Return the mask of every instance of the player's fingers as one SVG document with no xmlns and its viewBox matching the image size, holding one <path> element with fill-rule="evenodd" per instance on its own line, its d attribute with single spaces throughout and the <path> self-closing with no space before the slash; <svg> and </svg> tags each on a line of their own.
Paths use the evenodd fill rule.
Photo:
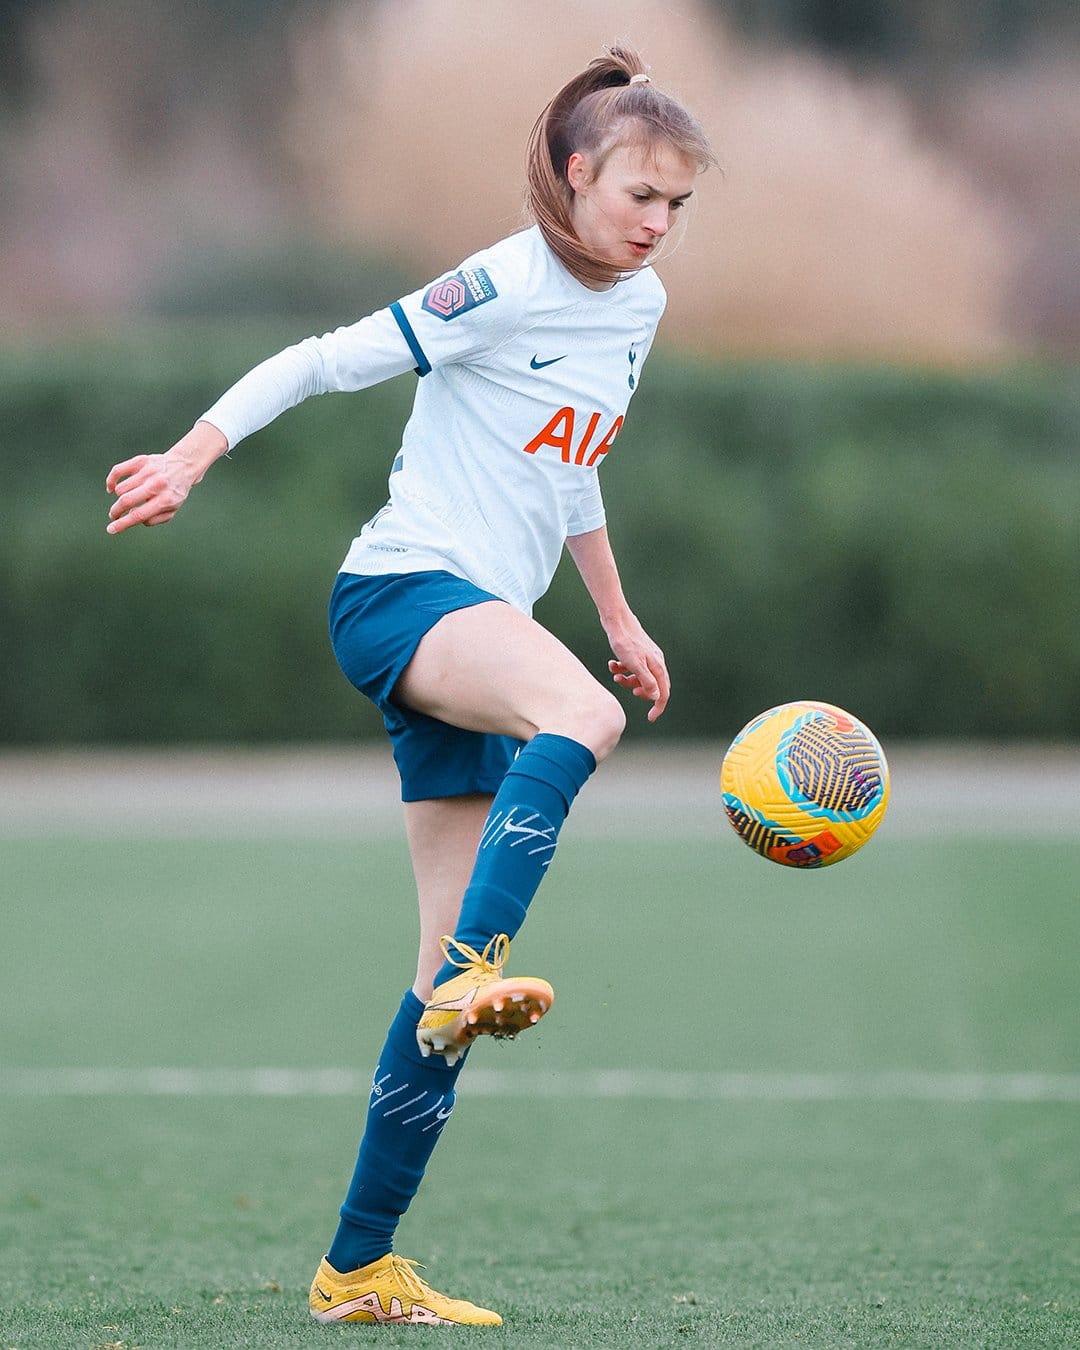
<svg viewBox="0 0 1080 1350">
<path fill-rule="evenodd" d="M 151 499 L 160 488 L 144 472 L 137 472 L 128 478 L 118 482 L 114 488 L 116 499 L 111 505 L 109 511 L 110 518 L 115 519 L 131 510 L 138 505 Z"/>
<path fill-rule="evenodd" d="M 670 695 L 670 680 L 663 654 L 657 649 L 650 659 L 650 673 L 654 692 L 648 695 L 653 703 L 653 707 L 648 711 L 648 721 L 654 721 L 661 716 L 667 705 Z"/>
<path fill-rule="evenodd" d="M 163 500 L 160 494 L 146 495 L 143 491 L 134 490 L 122 494 L 112 506 L 109 513 L 110 523 L 107 527 L 107 532 L 114 534 L 135 525 L 158 523 L 157 517 L 164 515 L 166 519 L 171 517 L 177 508 L 174 504 Z"/>
<path fill-rule="evenodd" d="M 110 508 L 108 515 L 111 522 L 116 523 L 124 520 L 127 524 L 140 523 L 143 517 L 133 518 L 149 500 L 142 494 L 135 492 L 122 494 Z"/>
<path fill-rule="evenodd" d="M 640 697 L 654 700 L 662 696 L 666 679 L 666 672 L 662 659 L 648 653 L 643 653 L 641 661 L 637 663 L 633 671 L 637 686 L 635 691 Z"/>
<path fill-rule="evenodd" d="M 622 663 L 617 661 L 608 661 L 609 670 L 615 683 L 624 688 L 634 689 L 638 682 L 638 677 L 634 672 Z"/>
<path fill-rule="evenodd" d="M 147 458 L 146 454 L 137 456 L 113 466 L 106 479 L 106 490 L 114 493 L 118 482 L 136 472 L 145 465 Z"/>
<path fill-rule="evenodd" d="M 657 683 L 660 697 L 665 705 L 670 695 L 671 683 L 669 674 L 663 653 L 657 650 L 652 666 Z"/>
<path fill-rule="evenodd" d="M 110 518 L 115 520 L 144 505 L 153 509 L 144 513 L 144 519 L 161 511 L 175 512 L 182 503 L 186 494 L 172 484 L 162 475 L 155 474 L 148 476 L 140 475 L 124 486 L 110 509 Z"/>
<path fill-rule="evenodd" d="M 616 683 L 631 691 L 633 695 L 653 704 L 648 714 L 648 720 L 655 721 L 665 710 L 670 694 L 670 681 L 662 652 L 657 649 L 654 653 L 644 654 L 640 666 L 641 674 L 623 662 L 616 660 L 608 661 L 609 669 Z"/>
<path fill-rule="evenodd" d="M 106 528 L 107 532 L 112 535 L 118 534 L 134 526 L 144 523 L 144 518 L 140 510 L 135 508 L 118 518 L 110 521 Z"/>
</svg>

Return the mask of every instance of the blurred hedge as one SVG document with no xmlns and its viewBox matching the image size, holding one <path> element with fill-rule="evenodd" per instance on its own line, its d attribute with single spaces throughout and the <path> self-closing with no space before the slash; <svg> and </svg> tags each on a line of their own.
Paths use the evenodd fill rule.
<svg viewBox="0 0 1080 1350">
<path fill-rule="evenodd" d="M 816 696 L 850 707 L 887 736 L 1080 736 L 1080 478 L 1076 466 L 1080 381 L 1059 371 L 1020 370 L 981 376 L 797 367 L 700 367 L 655 354 L 627 426 L 603 472 L 610 527 L 631 602 L 667 652 L 676 690 L 668 713 L 653 730 L 632 716 L 634 735 L 726 738 L 755 712 L 787 698 Z M 358 525 L 378 508 L 412 394 L 412 376 L 356 396 L 319 398 L 286 415 L 216 466 L 171 526 L 107 537 L 104 474 L 115 460 L 167 447 L 235 376 L 305 330 L 262 324 L 239 334 L 201 325 L 0 355 L 0 396 L 6 476 L 0 546 L 0 739 L 7 744 L 345 738 L 378 730 L 379 720 L 338 674 L 325 634 L 325 602 L 337 567 Z M 607 652 L 580 582 L 567 562 L 537 613 L 603 676 Z"/>
</svg>

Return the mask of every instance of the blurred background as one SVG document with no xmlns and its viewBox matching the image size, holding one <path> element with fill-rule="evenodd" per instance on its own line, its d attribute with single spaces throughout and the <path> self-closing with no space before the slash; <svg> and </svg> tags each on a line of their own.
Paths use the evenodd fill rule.
<svg viewBox="0 0 1080 1350">
<path fill-rule="evenodd" d="M 659 84 L 685 99 L 709 129 L 723 169 L 703 178 L 682 239 L 659 269 L 671 297 L 659 342 L 603 485 L 630 601 L 669 655 L 677 692 L 656 738 L 727 738 L 764 706 L 801 696 L 847 705 L 887 737 L 1057 741 L 1080 738 L 1080 482 L 1075 465 L 1080 413 L 1080 11 L 1067 0 L 679 0 L 545 0 L 545 4 L 423 0 L 0 0 L 0 392 L 6 484 L 0 540 L 0 741 L 9 746 L 346 740 L 379 732 L 377 720 L 339 676 L 325 637 L 325 598 L 352 533 L 378 508 L 412 394 L 412 376 L 356 397 L 318 400 L 290 413 L 218 465 L 170 528 L 106 537 L 105 473 L 116 460 L 168 447 L 252 363 L 289 342 L 361 317 L 521 225 L 522 150 L 536 114 L 561 83 L 615 38 L 639 47 Z M 600 670 L 607 654 L 580 584 L 565 567 L 538 614 Z"/>
</svg>

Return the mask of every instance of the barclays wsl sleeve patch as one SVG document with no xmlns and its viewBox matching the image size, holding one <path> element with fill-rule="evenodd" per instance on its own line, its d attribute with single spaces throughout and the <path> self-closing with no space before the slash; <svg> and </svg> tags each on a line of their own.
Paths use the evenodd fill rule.
<svg viewBox="0 0 1080 1350">
<path fill-rule="evenodd" d="M 447 321 L 479 305 L 497 297 L 497 291 L 484 267 L 461 270 L 433 284 L 424 295 L 421 308 Z"/>
</svg>

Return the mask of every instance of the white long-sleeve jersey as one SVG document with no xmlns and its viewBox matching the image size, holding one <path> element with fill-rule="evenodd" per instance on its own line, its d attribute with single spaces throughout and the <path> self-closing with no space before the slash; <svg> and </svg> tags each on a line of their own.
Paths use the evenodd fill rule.
<svg viewBox="0 0 1080 1350">
<path fill-rule="evenodd" d="M 469 580 L 527 612 L 549 586 L 567 537 L 597 529 L 606 522 L 597 471 L 619 432 L 665 304 L 664 289 L 652 269 L 644 269 L 606 291 L 591 291 L 565 271 L 534 226 L 470 257 L 456 270 L 357 323 L 287 348 L 246 375 L 203 415 L 234 445 L 288 408 L 317 393 L 360 390 L 412 368 L 421 376 L 412 412 L 389 476 L 389 500 L 353 541 L 341 569 L 364 575 L 442 569 Z"/>
</svg>

